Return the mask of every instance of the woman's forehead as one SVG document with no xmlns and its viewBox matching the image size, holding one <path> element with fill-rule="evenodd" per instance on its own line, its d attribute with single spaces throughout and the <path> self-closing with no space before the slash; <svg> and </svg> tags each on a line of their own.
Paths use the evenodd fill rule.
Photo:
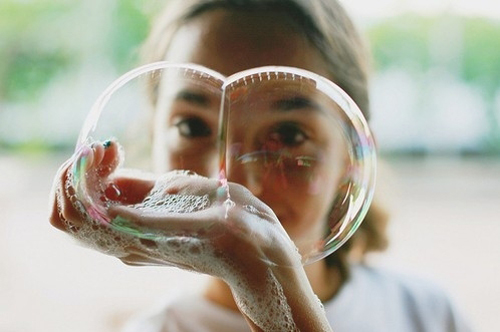
<svg viewBox="0 0 500 332">
<path fill-rule="evenodd" d="M 227 76 L 246 69 L 270 65 L 290 66 L 312 71 L 324 76 L 328 75 L 327 67 L 322 57 L 318 51 L 287 15 L 282 13 L 262 13 L 230 12 L 219 9 L 201 15 L 193 19 L 180 28 L 174 36 L 166 55 L 165 60 L 176 62 L 189 62 L 199 64 L 219 72 Z"/>
</svg>

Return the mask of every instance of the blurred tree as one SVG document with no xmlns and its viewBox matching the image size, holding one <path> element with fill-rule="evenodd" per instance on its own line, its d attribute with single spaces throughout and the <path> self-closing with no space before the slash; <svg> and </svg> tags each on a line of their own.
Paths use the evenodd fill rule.
<svg viewBox="0 0 500 332">
<path fill-rule="evenodd" d="M 500 110 L 495 109 L 496 105 L 496 99 L 500 97 L 500 22 L 484 18 L 451 16 L 447 14 L 435 16 L 421 16 L 414 14 L 404 14 L 398 16 L 379 21 L 368 28 L 367 33 L 370 42 L 374 60 L 375 69 L 380 72 L 395 68 L 408 72 L 416 78 L 432 69 L 440 68 L 473 88 L 479 89 L 486 104 L 486 109 L 473 111 L 483 111 L 488 119 L 489 128 L 485 128 L 487 138 L 484 144 L 484 150 L 495 153 L 500 152 Z M 448 53 L 448 59 L 440 57 L 437 53 Z M 442 34 L 438 39 L 435 34 Z M 458 54 L 449 54 L 454 51 Z"/>
<path fill-rule="evenodd" d="M 120 71 L 129 70 L 131 66 L 136 66 L 138 59 L 139 47 L 146 37 L 149 30 L 149 24 L 150 18 L 145 10 L 144 5 L 141 1 L 133 0 L 122 0 L 117 2 L 115 9 L 113 18 L 114 22 L 110 38 L 112 45 L 112 55 L 113 61 L 117 66 Z"/>
<path fill-rule="evenodd" d="M 58 74 L 78 65 L 81 60 L 79 55 L 60 40 L 55 40 L 49 36 L 65 18 L 79 8 L 67 1 L 62 0 L 54 1 L 45 0 L 22 2 L 11 0 L 5 0 L 0 3 L 0 76 L 0 99 L 17 102 L 33 100 L 39 97 L 43 90 Z M 111 31 L 107 36 L 109 48 L 106 55 L 119 73 L 129 69 L 137 63 L 138 48 L 147 34 L 149 27 L 149 14 L 144 4 L 135 0 L 121 0 L 115 2 L 112 16 Z"/>
<path fill-rule="evenodd" d="M 374 59 L 375 68 L 379 71 L 385 70 L 391 67 L 401 67 L 410 70 L 421 71 L 429 68 L 431 61 L 428 50 L 428 35 L 431 24 L 429 18 L 406 13 L 405 15 L 394 17 L 377 22 L 368 29 L 367 33 Z"/>
<path fill-rule="evenodd" d="M 487 105 L 486 114 L 490 125 L 488 138 L 485 143 L 487 150 L 494 153 L 500 152 L 500 110 L 494 108 L 499 107 L 495 100 L 500 97 L 500 22 L 477 18 L 473 18 L 465 21 L 463 35 L 464 41 L 463 60 L 463 66 L 461 75 L 463 79 L 471 84 L 480 88 Z"/>
<path fill-rule="evenodd" d="M 52 1 L 22 2 L 5 0 L 0 3 L 0 100 L 19 101 L 31 100 L 37 98 L 45 86 L 60 72 L 64 71 L 71 63 L 72 55 L 65 50 L 42 43 L 46 23 L 66 13 L 70 7 L 61 1 Z"/>
<path fill-rule="evenodd" d="M 92 1 L 87 7 L 100 6 L 92 13 L 103 13 L 94 20 L 106 20 L 105 31 L 100 31 L 98 25 L 74 25 L 75 21 L 94 22 L 82 19 L 88 16 L 90 11 L 77 3 L 66 0 L 1 0 L 0 5 L 0 121 L 7 103 L 27 104 L 37 100 L 58 76 L 80 67 L 84 68 L 85 56 L 101 57 L 112 73 L 120 74 L 137 65 L 140 45 L 148 33 L 150 19 L 165 2 L 160 0 L 144 1 L 137 0 L 110 0 L 106 2 Z M 407 72 L 417 79 L 436 68 L 444 68 L 459 80 L 480 91 L 487 107 L 483 110 L 488 118 L 488 137 L 484 149 L 500 152 L 500 111 L 496 109 L 500 95 L 500 22 L 486 19 L 445 15 L 431 17 L 412 14 L 404 14 L 377 21 L 366 28 L 366 32 L 371 45 L 376 71 L 383 72 L 395 68 Z M 35 111 L 35 107 L 26 107 L 22 109 L 27 119 Z M 95 40 L 94 36 L 100 36 L 99 42 L 94 45 L 79 45 L 83 43 L 91 43 Z M 457 53 L 452 62 L 446 60 L 453 52 Z M 5 137 L 0 134 L 0 144 Z M 11 109 L 10 115 L 18 111 Z M 454 37 L 455 45 L 450 46 Z"/>
</svg>

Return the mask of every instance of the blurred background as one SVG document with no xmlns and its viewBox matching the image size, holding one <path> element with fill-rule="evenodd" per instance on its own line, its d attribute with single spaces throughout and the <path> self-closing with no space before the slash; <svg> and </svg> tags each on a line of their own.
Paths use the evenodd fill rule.
<svg viewBox="0 0 500 332">
<path fill-rule="evenodd" d="M 381 150 L 380 196 L 386 198 L 391 214 L 391 244 L 387 253 L 371 257 L 374 263 L 430 278 L 443 286 L 457 302 L 479 331 L 496 331 L 500 325 L 500 288 L 497 281 L 500 272 L 500 7 L 492 0 L 385 0 L 372 3 L 360 0 L 344 0 L 345 5 L 368 40 L 373 53 L 372 104 L 372 127 Z M 117 260 L 78 246 L 48 224 L 48 198 L 52 180 L 60 164 L 71 155 L 82 122 L 96 98 L 114 79 L 137 65 L 140 45 L 147 34 L 151 20 L 165 1 L 111 0 L 70 1 L 66 0 L 0 0 L 0 332 L 41 331 L 117 331 L 126 317 L 157 300 L 170 291 L 186 288 L 195 289 L 203 283 L 204 277 L 168 268 L 132 268 L 123 265 Z"/>
</svg>

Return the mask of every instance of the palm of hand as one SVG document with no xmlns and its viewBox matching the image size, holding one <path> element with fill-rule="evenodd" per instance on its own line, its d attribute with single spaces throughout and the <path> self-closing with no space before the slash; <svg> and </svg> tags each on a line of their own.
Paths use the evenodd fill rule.
<svg viewBox="0 0 500 332">
<path fill-rule="evenodd" d="M 160 182 L 129 177 L 119 177 L 112 174 L 119 164 L 118 144 L 114 143 L 106 148 L 95 144 L 84 156 L 80 155 L 69 161 L 59 170 L 54 187 L 55 197 L 51 221 L 53 225 L 66 231 L 92 248 L 117 257 L 129 265 L 171 265 L 220 277 L 226 280 L 258 266 L 275 265 L 294 265 L 298 259 L 289 253 L 297 253 L 294 246 L 271 209 L 240 185 L 229 183 L 230 203 L 222 201 L 220 197 L 221 186 L 219 181 L 181 172 L 168 173 Z M 93 213 L 89 213 L 75 195 L 72 176 L 75 166 L 85 172 L 84 190 L 93 202 Z M 103 205 L 104 196 L 109 204 Z M 95 220 L 104 215 L 104 220 Z"/>
</svg>

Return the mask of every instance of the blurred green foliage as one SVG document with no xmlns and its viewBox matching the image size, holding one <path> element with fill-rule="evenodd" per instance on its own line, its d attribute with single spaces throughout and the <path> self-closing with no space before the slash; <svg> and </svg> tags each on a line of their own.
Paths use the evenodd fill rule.
<svg viewBox="0 0 500 332">
<path fill-rule="evenodd" d="M 33 1 L 25 1 L 5 0 L 0 3 L 0 14 L 2 19 L 0 21 L 0 31 L 7 37 L 15 38 L 20 35 L 23 35 L 33 28 L 33 23 L 45 18 L 49 19 L 56 19 L 66 12 L 70 7 L 68 2 L 60 1 L 43 0 Z"/>
<path fill-rule="evenodd" d="M 372 25 L 366 31 L 369 41 L 376 69 L 381 70 L 393 66 L 397 66 L 422 71 L 430 66 L 430 61 L 427 45 L 428 41 L 429 19 L 425 17 L 410 15 L 394 17 Z"/>
<path fill-rule="evenodd" d="M 72 30 L 65 31 L 61 28 L 68 16 L 73 15 L 75 11 L 81 10 L 74 2 L 59 0 L 18 1 L 14 0 L 3 0 L 0 4 L 0 100 L 16 102 L 37 100 L 45 87 L 59 74 L 77 67 L 82 61 L 79 51 L 67 46 L 64 41 L 70 38 L 79 38 L 70 36 Z M 108 48 L 107 55 L 118 71 L 122 72 L 133 66 L 138 55 L 138 47 L 146 36 L 149 26 L 149 17 L 142 7 L 140 1 L 132 0 L 121 0 L 115 2 L 114 9 L 111 14 L 111 31 L 106 34 Z M 55 38 L 50 34 L 57 34 Z"/>
<path fill-rule="evenodd" d="M 0 90 L 0 97 L 9 100 L 22 100 L 36 97 L 39 92 L 54 76 L 73 66 L 78 65 L 79 55 L 57 44 L 49 48 L 43 43 L 44 29 L 40 26 L 53 24 L 76 8 L 70 2 L 61 0 L 57 1 L 52 0 L 24 1 L 5 0 L 0 3 Z M 407 14 L 382 20 L 368 27 L 366 32 L 370 41 L 376 69 L 381 70 L 391 67 L 397 66 L 420 72 L 428 69 L 435 64 L 429 50 L 429 44 L 436 27 L 444 20 L 442 16 L 429 17 L 412 14 Z M 491 95 L 500 85 L 500 22 L 474 17 L 463 17 L 459 19 L 463 33 L 462 63 L 460 75 L 462 79 L 473 84 L 477 84 Z M 120 72 L 131 67 L 137 59 L 139 46 L 146 36 L 149 28 L 150 15 L 144 10 L 144 4 L 136 0 L 121 0 L 116 2 L 112 17 L 111 30 L 107 37 L 110 47 L 107 54 Z"/>
<path fill-rule="evenodd" d="M 411 14 L 407 14 L 380 21 L 367 29 L 367 33 L 372 49 L 376 70 L 383 70 L 389 67 L 397 66 L 418 72 L 429 70 L 432 66 L 440 66 L 440 63 L 436 63 L 431 50 L 431 44 L 435 34 L 439 32 L 439 28 L 445 28 L 443 22 L 455 25 L 455 28 L 460 30 L 461 38 L 459 77 L 465 81 L 479 86 L 486 92 L 492 94 L 500 87 L 500 22 L 478 17 L 452 17 L 445 15 L 428 17 Z M 445 34 L 440 47 L 445 48 L 449 47 Z"/>
<path fill-rule="evenodd" d="M 127 70 L 137 59 L 139 51 L 139 47 L 148 34 L 150 18 L 145 14 L 140 1 L 128 0 L 122 0 L 117 3 L 114 15 L 114 23 L 112 27 L 112 32 L 110 38 L 112 45 L 112 55 L 113 61 L 121 71 Z"/>
<path fill-rule="evenodd" d="M 12 101 L 24 101 L 34 99 L 38 97 L 49 80 L 69 66 L 71 61 L 70 57 L 62 52 L 58 52 L 42 54 L 35 54 L 20 50 L 9 59 L 4 70 L 4 74 L 7 79 L 4 82 L 2 94 L 3 97 Z"/>
<path fill-rule="evenodd" d="M 380 21 L 367 29 L 368 38 L 370 42 L 376 70 L 381 71 L 396 67 L 402 70 L 410 72 L 417 78 L 433 69 L 439 68 L 470 86 L 480 91 L 486 106 L 482 111 L 488 120 L 488 127 L 484 128 L 485 136 L 481 153 L 500 153 L 500 115 L 496 108 L 496 100 L 500 91 L 500 21 L 479 17 L 461 17 L 445 14 L 437 16 L 420 16 L 413 14 L 407 14 Z M 448 54 L 449 59 L 440 57 L 436 52 L 450 52 L 449 49 L 457 54 Z"/>
<path fill-rule="evenodd" d="M 436 41 L 445 51 L 447 46 L 446 24 L 450 22 L 460 33 L 458 63 L 452 74 L 468 84 L 480 90 L 488 105 L 487 116 L 491 118 L 491 133 L 493 144 L 500 146 L 500 132 L 494 104 L 500 87 L 500 22 L 476 17 L 460 17 L 448 15 L 432 16 L 421 16 L 413 14 L 404 14 L 399 16 L 382 19 L 366 27 L 365 31 L 371 44 L 376 71 L 384 71 L 395 67 L 418 75 L 436 67 L 446 65 L 435 53 Z M 78 18 L 89 14 L 82 11 L 82 3 L 68 0 L 1 0 L 0 5 L 0 112 L 3 103 L 29 103 L 37 100 L 54 79 L 82 66 L 89 54 L 81 51 L 88 47 L 80 44 L 74 30 L 65 28 L 69 25 L 77 25 L 77 33 L 94 27 L 82 26 Z M 137 64 L 140 46 L 147 34 L 151 18 L 155 13 L 154 4 L 161 5 L 161 1 L 145 2 L 137 0 L 106 0 L 105 8 L 111 9 L 100 19 L 108 20 L 106 31 L 100 31 L 95 28 L 90 32 L 91 36 L 102 39 L 101 43 L 96 43 L 94 52 L 111 64 L 117 75 L 129 70 Z M 436 39 L 436 34 L 445 34 Z M 100 6 L 105 3 L 93 2 Z M 89 43 L 88 38 L 81 41 Z"/>
<path fill-rule="evenodd" d="M 487 93 L 492 94 L 500 87 L 500 22 L 494 22 L 478 18 L 464 20 L 464 28 L 463 35 L 464 41 L 463 58 L 464 56 L 462 75 L 463 79 L 475 84 L 481 85 Z"/>
<path fill-rule="evenodd" d="M 63 71 L 71 62 L 71 56 L 61 49 L 50 49 L 35 46 L 40 43 L 40 24 L 56 19 L 66 12 L 68 8 L 63 2 L 39 1 L 30 3 L 11 1 L 2 1 L 0 7 L 0 100 L 19 101 L 35 99 L 48 81 L 58 73 Z"/>
</svg>

